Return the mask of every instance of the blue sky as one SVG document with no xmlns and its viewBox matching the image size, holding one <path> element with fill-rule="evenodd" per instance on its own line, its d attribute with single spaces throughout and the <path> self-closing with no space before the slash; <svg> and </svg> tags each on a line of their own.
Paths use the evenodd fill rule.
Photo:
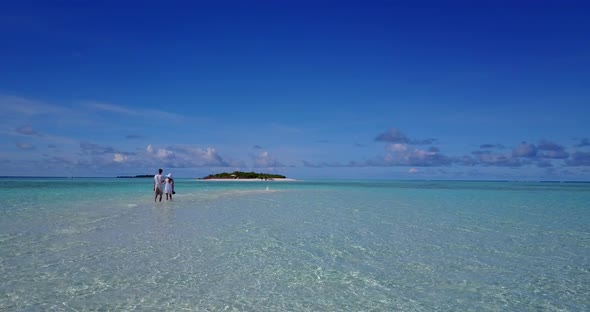
<svg viewBox="0 0 590 312">
<path fill-rule="evenodd" d="M 468 1 L 464 2 L 332 1 L 216 1 L 196 2 L 42 1 L 13 1 L 0 3 L 0 107 L 3 113 L 0 128 L 0 175 L 49 176 L 110 176 L 152 173 L 159 167 L 180 177 L 201 177 L 210 173 L 238 170 L 280 173 L 295 178 L 590 180 L 590 21 L 587 17 L 590 7 L 582 2 L 562 1 Z"/>
</svg>

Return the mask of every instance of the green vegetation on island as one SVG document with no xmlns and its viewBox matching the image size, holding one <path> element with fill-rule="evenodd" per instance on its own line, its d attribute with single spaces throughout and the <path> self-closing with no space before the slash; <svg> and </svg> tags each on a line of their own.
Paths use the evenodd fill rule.
<svg viewBox="0 0 590 312">
<path fill-rule="evenodd" d="M 153 178 L 154 176 L 154 174 L 146 174 L 144 175 L 127 176 L 117 176 L 117 178 Z"/>
<path fill-rule="evenodd" d="M 235 171 L 231 173 L 225 172 L 207 176 L 201 179 L 263 179 L 286 178 L 285 176 L 276 174 L 259 173 L 253 172 L 247 172 Z"/>
</svg>

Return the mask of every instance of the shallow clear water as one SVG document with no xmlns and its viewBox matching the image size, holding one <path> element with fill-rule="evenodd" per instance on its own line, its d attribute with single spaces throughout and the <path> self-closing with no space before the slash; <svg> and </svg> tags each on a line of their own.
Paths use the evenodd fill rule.
<svg viewBox="0 0 590 312">
<path fill-rule="evenodd" d="M 0 311 L 142 310 L 237 311 L 580 311 L 590 310 L 590 183 L 559 183 L 368 181 L 232 182 L 210 182 L 176 179 L 177 194 L 172 202 L 153 203 L 151 179 L 0 179 Z"/>
</svg>

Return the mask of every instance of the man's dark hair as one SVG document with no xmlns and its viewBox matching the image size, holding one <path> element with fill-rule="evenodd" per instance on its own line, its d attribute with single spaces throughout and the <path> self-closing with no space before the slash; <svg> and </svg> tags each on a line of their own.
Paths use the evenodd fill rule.
<svg viewBox="0 0 590 312">
<path fill-rule="evenodd" d="M 164 171 L 162 169 L 158 169 L 158 173 L 160 174 Z"/>
</svg>

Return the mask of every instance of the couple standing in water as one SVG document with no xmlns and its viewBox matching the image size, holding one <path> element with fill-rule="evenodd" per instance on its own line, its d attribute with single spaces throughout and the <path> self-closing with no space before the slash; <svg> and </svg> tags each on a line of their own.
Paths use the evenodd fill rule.
<svg viewBox="0 0 590 312">
<path fill-rule="evenodd" d="M 163 170 L 158 168 L 158 174 L 154 176 L 154 190 L 155 194 L 154 201 L 155 202 L 159 195 L 159 200 L 161 203 L 163 193 L 167 194 L 166 195 L 166 200 L 172 200 L 172 195 L 175 194 L 174 187 L 174 181 L 170 172 L 165 179 L 162 174 Z"/>
</svg>

